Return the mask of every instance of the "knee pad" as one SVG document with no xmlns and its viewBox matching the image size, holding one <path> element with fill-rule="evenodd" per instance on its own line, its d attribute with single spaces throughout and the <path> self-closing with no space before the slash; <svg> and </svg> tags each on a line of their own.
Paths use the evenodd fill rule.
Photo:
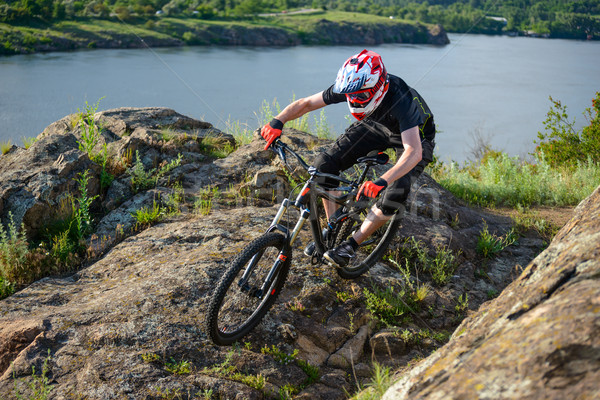
<svg viewBox="0 0 600 400">
<path fill-rule="evenodd" d="M 320 172 L 338 175 L 340 171 L 339 165 L 328 153 L 322 153 L 316 157 L 314 163 L 313 161 L 313 166 Z M 318 183 L 326 189 L 334 189 L 338 187 L 339 182 L 335 180 L 327 178 L 317 178 L 316 181 Z"/>
<path fill-rule="evenodd" d="M 389 216 L 393 214 L 398 210 L 403 208 L 410 192 L 411 180 L 409 176 L 404 176 L 396 181 L 386 189 L 376 204 L 384 215 Z"/>
</svg>

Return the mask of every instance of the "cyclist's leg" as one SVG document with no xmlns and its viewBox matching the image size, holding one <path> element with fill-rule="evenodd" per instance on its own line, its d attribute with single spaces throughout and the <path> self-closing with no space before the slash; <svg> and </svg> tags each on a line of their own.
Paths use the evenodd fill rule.
<svg viewBox="0 0 600 400">
<path fill-rule="evenodd" d="M 422 143 L 422 160 L 406 175 L 395 181 L 385 190 L 383 195 L 372 209 L 359 229 L 353 236 L 354 240 L 359 244 L 381 227 L 399 210 L 403 210 L 412 185 L 421 174 L 426 166 L 432 161 L 433 155 L 433 149 L 436 144 L 432 141 L 424 140 Z M 403 149 L 396 149 L 399 156 Z"/>
<path fill-rule="evenodd" d="M 338 137 L 335 143 L 327 150 L 316 158 L 313 165 L 321 172 L 323 172 L 336 175 L 355 164 L 357 159 L 365 155 L 374 150 L 385 150 L 388 146 L 387 137 L 379 125 L 371 121 L 367 120 L 355 122 L 346 129 L 345 133 Z M 319 182 L 323 187 L 331 189 L 331 194 L 336 195 L 341 194 L 335 190 L 338 185 L 338 181 L 326 180 Z M 323 199 L 326 214 L 328 218 L 334 213 L 338 206 L 335 202 Z"/>
</svg>

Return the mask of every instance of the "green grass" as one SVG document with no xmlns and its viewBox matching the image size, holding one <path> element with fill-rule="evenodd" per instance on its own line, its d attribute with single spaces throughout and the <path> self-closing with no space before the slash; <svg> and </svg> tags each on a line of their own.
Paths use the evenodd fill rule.
<svg viewBox="0 0 600 400">
<path fill-rule="evenodd" d="M 466 165 L 462 167 L 455 163 L 446 164 L 442 163 L 435 164 L 429 171 L 433 178 L 444 187 L 458 197 L 474 205 L 492 207 L 496 206 L 527 207 L 539 205 L 548 206 L 572 206 L 577 204 L 593 192 L 600 182 L 600 164 L 591 161 L 577 163 L 573 168 L 553 167 L 541 157 L 536 158 L 535 163 L 524 162 L 517 157 L 510 157 L 504 153 L 495 152 L 492 156 L 483 158 L 480 162 Z"/>
<path fill-rule="evenodd" d="M 136 220 L 138 225 L 144 226 L 148 226 L 154 224 L 158 222 L 163 218 L 165 214 L 165 210 L 155 201 L 152 207 L 143 207 L 131 214 Z"/>
<path fill-rule="evenodd" d="M 7 153 L 10 151 L 12 144 L 10 140 L 2 142 L 0 142 L 0 153 L 3 155 Z"/>
<path fill-rule="evenodd" d="M 479 254 L 486 258 L 493 258 L 498 253 L 507 247 L 515 243 L 517 239 L 517 235 L 514 229 L 511 229 L 505 236 L 498 236 L 489 232 L 487 224 L 484 221 L 484 227 L 479 235 L 476 249 Z"/>
</svg>

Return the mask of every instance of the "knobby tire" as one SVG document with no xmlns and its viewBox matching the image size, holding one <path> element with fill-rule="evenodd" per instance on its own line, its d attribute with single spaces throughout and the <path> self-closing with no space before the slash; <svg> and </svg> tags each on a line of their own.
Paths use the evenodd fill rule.
<svg viewBox="0 0 600 400">
<path fill-rule="evenodd" d="M 255 255 L 260 254 L 260 258 L 256 265 L 248 281 L 249 285 L 260 288 L 279 253 L 285 244 L 285 238 L 281 233 L 269 232 L 252 241 L 232 262 L 214 290 L 207 312 L 206 327 L 209 335 L 213 342 L 219 345 L 230 345 L 240 340 L 252 330 L 262 319 L 271 307 L 279 294 L 287 277 L 291 261 L 291 253 L 282 264 L 278 273 L 262 299 L 241 290 L 238 283 L 249 263 Z"/>
<path fill-rule="evenodd" d="M 343 267 L 336 268 L 338 275 L 345 279 L 354 279 L 365 273 L 378 261 L 382 258 L 396 234 L 401 224 L 402 218 L 402 213 L 398 212 L 387 222 L 365 241 L 370 244 L 360 246 L 356 252 L 356 257 Z M 339 231 L 336 241 L 336 245 L 347 239 L 354 231 L 360 227 L 368 213 L 369 209 L 367 207 L 360 215 L 360 219 L 349 218 L 344 222 Z"/>
</svg>

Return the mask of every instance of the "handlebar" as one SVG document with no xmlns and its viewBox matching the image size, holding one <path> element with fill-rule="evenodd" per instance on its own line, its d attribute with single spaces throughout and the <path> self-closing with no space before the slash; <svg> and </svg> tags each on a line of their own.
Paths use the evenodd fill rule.
<svg viewBox="0 0 600 400">
<path fill-rule="evenodd" d="M 292 154 L 298 161 L 303 168 L 313 177 L 320 177 L 333 179 L 343 183 L 355 186 L 356 182 L 351 181 L 337 175 L 327 173 L 319 172 L 316 168 L 309 166 L 301 156 L 293 150 L 286 144 L 279 139 L 276 139 L 270 146 L 277 154 L 282 161 L 288 166 L 286 155 L 286 151 Z"/>
</svg>

